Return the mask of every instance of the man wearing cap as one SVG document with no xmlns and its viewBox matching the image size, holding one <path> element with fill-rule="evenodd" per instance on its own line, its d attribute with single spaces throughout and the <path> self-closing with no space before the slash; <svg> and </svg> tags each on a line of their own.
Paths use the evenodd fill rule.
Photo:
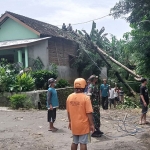
<svg viewBox="0 0 150 150">
<path fill-rule="evenodd" d="M 102 100 L 102 108 L 105 110 L 109 109 L 108 108 L 108 103 L 109 89 L 109 85 L 107 84 L 107 80 L 105 79 L 103 79 L 103 84 L 101 84 L 100 89 Z"/>
<path fill-rule="evenodd" d="M 50 78 L 48 81 L 49 89 L 48 87 L 47 96 L 47 102 L 48 114 L 49 130 L 50 131 L 54 132 L 57 131 L 57 127 L 56 129 L 53 125 L 54 121 L 55 123 L 56 117 L 56 108 L 60 107 L 59 106 L 58 98 L 57 93 L 57 91 L 55 89 L 56 84 L 56 80 L 54 78 Z"/>
<path fill-rule="evenodd" d="M 98 79 L 98 76 L 92 75 L 89 79 L 91 83 L 90 84 L 88 88 L 88 91 L 87 96 L 88 94 L 91 98 L 91 101 L 93 109 L 93 116 L 95 128 L 95 131 L 92 135 L 92 137 L 102 137 L 100 136 L 104 133 L 100 131 L 100 108 L 99 97 L 98 88 L 96 87 L 96 83 Z"/>
</svg>

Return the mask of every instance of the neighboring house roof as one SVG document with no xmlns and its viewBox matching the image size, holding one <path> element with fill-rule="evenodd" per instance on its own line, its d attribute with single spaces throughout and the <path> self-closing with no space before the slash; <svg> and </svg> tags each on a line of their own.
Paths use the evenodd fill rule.
<svg viewBox="0 0 150 150">
<path fill-rule="evenodd" d="M 8 41 L 0 42 L 0 50 L 3 49 L 1 50 L 6 49 L 7 49 L 11 47 L 15 48 L 18 47 L 25 47 L 31 45 L 33 45 L 38 42 L 49 39 L 51 37 L 44 37 L 46 38 L 32 39 L 20 40 Z"/>
<path fill-rule="evenodd" d="M 33 19 L 17 14 L 10 12 L 6 11 L 5 14 L 3 14 L 0 18 L 0 24 L 2 24 L 8 17 L 24 25 L 29 28 L 29 29 L 34 31 L 34 32 L 42 37 L 45 36 L 49 36 L 62 37 L 62 30 L 55 26 L 50 24 L 46 23 Z"/>
</svg>

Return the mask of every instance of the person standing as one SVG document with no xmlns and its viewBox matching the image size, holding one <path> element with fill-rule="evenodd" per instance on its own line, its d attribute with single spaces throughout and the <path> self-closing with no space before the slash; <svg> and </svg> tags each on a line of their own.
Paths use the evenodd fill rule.
<svg viewBox="0 0 150 150">
<path fill-rule="evenodd" d="M 119 104 L 119 95 L 118 92 L 119 94 L 118 87 L 115 87 L 114 90 L 114 98 L 116 103 Z"/>
<path fill-rule="evenodd" d="M 111 86 L 109 86 L 109 98 L 110 108 L 111 110 L 111 104 L 115 105 L 114 106 L 115 109 L 116 107 L 116 103 L 114 95 L 114 88 L 111 88 Z"/>
<path fill-rule="evenodd" d="M 107 83 L 107 80 L 105 79 L 103 79 L 103 84 L 101 84 L 100 89 L 100 91 L 102 99 L 102 108 L 105 110 L 109 109 L 108 108 L 108 101 L 109 91 L 109 87 Z"/>
<path fill-rule="evenodd" d="M 56 89 L 55 91 L 56 80 L 54 78 L 50 78 L 48 81 L 49 89 L 48 87 L 47 96 L 47 102 L 48 114 L 47 118 L 49 123 L 49 131 L 56 132 L 58 129 L 53 126 L 55 125 L 53 125 L 56 119 L 56 108 L 60 107 L 59 106 L 58 98 L 57 93 Z"/>
<path fill-rule="evenodd" d="M 147 84 L 147 79 L 143 78 L 142 80 L 141 78 L 141 82 L 142 84 L 140 88 L 140 101 L 142 108 L 142 113 L 139 124 L 141 125 L 150 123 L 146 120 L 146 115 L 148 111 L 149 99 L 148 90 L 146 86 Z"/>
<path fill-rule="evenodd" d="M 99 96 L 99 92 L 97 86 L 96 88 L 96 83 L 98 79 L 98 76 L 92 75 L 89 79 L 91 83 L 90 84 L 88 88 L 87 96 L 88 95 L 89 95 L 92 103 L 93 111 L 93 116 L 95 128 L 95 132 L 93 132 L 92 137 L 102 137 L 100 136 L 104 133 L 100 131 L 100 107 Z"/>
<path fill-rule="evenodd" d="M 78 146 L 79 143 L 80 145 L 80 150 L 87 150 L 87 143 L 91 142 L 90 141 L 90 131 L 94 132 L 95 128 L 94 129 L 93 117 L 92 113 L 93 111 L 90 98 L 84 92 L 86 85 L 86 81 L 82 78 L 77 78 L 74 82 L 74 86 L 75 92 L 68 96 L 67 100 L 66 105 L 68 116 L 69 124 L 68 128 L 72 130 L 73 138 L 73 142 L 71 146 L 71 150 L 77 150 Z"/>
<path fill-rule="evenodd" d="M 119 94 L 119 100 L 122 102 L 120 103 L 124 103 L 124 92 L 122 87 L 120 87 Z"/>
</svg>

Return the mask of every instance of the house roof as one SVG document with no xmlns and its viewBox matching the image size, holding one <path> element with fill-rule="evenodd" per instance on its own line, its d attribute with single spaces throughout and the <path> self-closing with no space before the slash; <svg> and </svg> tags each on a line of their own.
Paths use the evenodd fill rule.
<svg viewBox="0 0 150 150">
<path fill-rule="evenodd" d="M 11 46 L 11 48 L 14 47 L 12 48 L 21 47 L 25 47 L 31 45 L 33 45 L 38 42 L 42 42 L 41 41 L 49 39 L 51 37 L 44 37 L 46 38 L 32 39 L 20 40 L 8 41 L 0 42 L 0 50 L 3 49 L 1 50 L 5 49 L 9 49 Z"/>
<path fill-rule="evenodd" d="M 49 36 L 62 37 L 62 32 L 61 34 L 62 30 L 55 26 L 50 24 L 46 23 L 33 19 L 17 14 L 10 12 L 6 11 L 5 14 L 3 14 L 0 18 L 0 24 L 2 24 L 8 17 L 13 19 L 13 20 L 17 21 L 22 24 L 23 24 L 29 28 L 33 29 L 34 33 L 35 32 L 42 37 L 43 36 Z"/>
</svg>

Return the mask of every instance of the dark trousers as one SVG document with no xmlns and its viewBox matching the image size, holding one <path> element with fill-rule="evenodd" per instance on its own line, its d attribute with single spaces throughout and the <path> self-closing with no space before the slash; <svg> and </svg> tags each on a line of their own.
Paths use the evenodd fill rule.
<svg viewBox="0 0 150 150">
<path fill-rule="evenodd" d="M 105 110 L 109 109 L 108 108 L 108 97 L 102 97 L 102 108 Z"/>
<path fill-rule="evenodd" d="M 47 118 L 48 122 L 53 122 L 54 123 L 56 119 L 56 108 L 52 109 L 54 110 L 48 110 L 48 114 Z"/>
</svg>

